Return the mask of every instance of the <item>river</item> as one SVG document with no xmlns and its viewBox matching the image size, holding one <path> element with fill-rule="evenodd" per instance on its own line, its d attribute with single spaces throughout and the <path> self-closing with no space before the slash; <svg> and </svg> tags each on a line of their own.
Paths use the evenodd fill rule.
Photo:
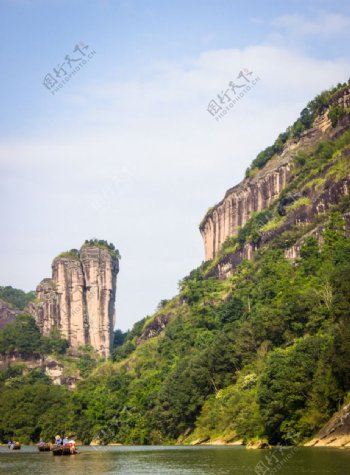
<svg viewBox="0 0 350 475">
<path fill-rule="evenodd" d="M 136 447 L 132 446 L 116 446 L 112 447 L 81 447 L 79 455 L 63 457 L 55 457 L 50 453 L 39 453 L 36 447 L 24 447 L 19 451 L 11 452 L 5 447 L 0 447 L 0 475 L 7 475 L 158 475 L 224 475 L 235 474 L 272 475 L 276 474 L 287 475 L 297 474 L 332 475 L 350 475 L 350 450 L 314 448 L 289 448 L 266 450 L 248 450 L 243 447 L 225 446 L 211 446 L 189 447 L 173 446 L 169 447 L 159 446 Z"/>
</svg>

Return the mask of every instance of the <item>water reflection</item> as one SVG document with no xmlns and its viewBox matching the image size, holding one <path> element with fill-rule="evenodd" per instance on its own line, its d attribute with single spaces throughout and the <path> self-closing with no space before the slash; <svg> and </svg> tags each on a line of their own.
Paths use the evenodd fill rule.
<svg viewBox="0 0 350 475">
<path fill-rule="evenodd" d="M 86 475 L 204 475 L 255 474 L 257 465 L 265 462 L 269 451 L 250 451 L 240 447 L 89 447 L 82 447 L 80 456 L 55 457 L 50 453 L 39 453 L 36 447 L 24 447 L 18 452 L 9 452 L 7 448 L 0 447 L 0 473 L 6 475 L 60 475 L 65 474 Z M 274 473 L 284 475 L 300 474 L 335 475 L 344 475 L 350 472 L 350 450 L 324 449 L 304 449 L 300 448 L 293 452 L 289 449 L 285 449 L 285 454 L 291 456 L 281 469 L 277 469 Z"/>
</svg>

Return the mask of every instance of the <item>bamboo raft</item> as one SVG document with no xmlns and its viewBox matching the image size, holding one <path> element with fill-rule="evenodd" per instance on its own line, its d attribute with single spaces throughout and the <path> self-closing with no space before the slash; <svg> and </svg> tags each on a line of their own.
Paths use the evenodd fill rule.
<svg viewBox="0 0 350 475">
<path fill-rule="evenodd" d="M 52 450 L 54 456 L 61 456 L 70 455 L 74 455 L 80 453 L 76 450 L 75 446 L 73 447 L 70 445 L 66 445 L 64 446 L 53 446 L 51 450 Z"/>
<path fill-rule="evenodd" d="M 51 451 L 51 444 L 44 444 L 42 445 L 38 445 L 38 449 L 40 452 L 44 452 Z"/>
<path fill-rule="evenodd" d="M 21 448 L 21 444 L 17 442 L 17 443 L 13 444 L 8 448 L 11 450 L 20 450 Z"/>
</svg>

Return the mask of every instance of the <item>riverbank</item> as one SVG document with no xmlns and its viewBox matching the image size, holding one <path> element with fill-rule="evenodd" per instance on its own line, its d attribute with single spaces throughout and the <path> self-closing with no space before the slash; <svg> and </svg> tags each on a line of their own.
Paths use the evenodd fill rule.
<svg viewBox="0 0 350 475">
<path fill-rule="evenodd" d="M 253 440 L 246 443 L 242 440 L 226 441 L 222 438 L 218 438 L 214 439 L 198 439 L 193 441 L 188 444 L 175 444 L 182 446 L 190 445 L 197 446 L 243 446 L 247 449 L 256 450 L 274 448 L 264 440 Z M 310 440 L 300 446 L 301 447 L 314 447 L 331 448 L 350 449 L 350 435 L 348 434 L 337 435 L 331 434 L 325 437 L 321 435 Z"/>
<path fill-rule="evenodd" d="M 332 417 L 311 440 L 304 444 L 305 447 L 323 447 L 346 448 L 350 448 L 350 404 L 346 404 L 336 413 Z"/>
<path fill-rule="evenodd" d="M 330 436 L 322 439 L 316 439 L 318 438 L 313 439 L 305 444 L 304 443 L 304 447 L 319 447 L 326 448 L 324 447 L 337 448 L 345 448 L 350 449 L 350 436 L 348 435 L 344 435 L 346 436 L 342 436 L 334 437 Z"/>
<path fill-rule="evenodd" d="M 309 448 L 314 447 L 331 448 L 350 449 L 350 435 L 344 435 L 342 436 L 331 436 L 321 439 L 315 438 L 301 445 L 301 447 Z M 262 449 L 275 448 L 264 441 L 256 440 L 258 441 L 251 441 L 246 444 L 241 440 L 231 442 L 227 442 L 222 439 L 215 439 L 213 440 L 208 440 L 204 442 L 199 440 L 193 442 L 189 445 L 202 446 L 245 446 L 247 449 L 258 450 Z"/>
<path fill-rule="evenodd" d="M 242 446 L 244 445 L 243 440 L 229 441 L 225 441 L 225 440 L 221 438 L 216 438 L 218 439 L 206 439 L 208 440 L 198 439 L 193 441 L 189 444 L 176 444 L 179 445 L 195 445 L 193 446 L 202 445 L 210 445 L 214 446 L 217 445 L 238 446 Z"/>
</svg>

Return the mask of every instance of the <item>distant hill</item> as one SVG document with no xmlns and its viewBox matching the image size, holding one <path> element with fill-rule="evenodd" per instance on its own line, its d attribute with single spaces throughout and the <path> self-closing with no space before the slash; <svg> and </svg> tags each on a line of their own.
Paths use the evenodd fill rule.
<svg viewBox="0 0 350 475">
<path fill-rule="evenodd" d="M 25 292 L 22 290 L 14 288 L 10 286 L 0 286 L 0 299 L 8 303 L 19 310 L 23 310 L 30 301 L 34 300 L 35 296 L 35 291 Z"/>
</svg>

